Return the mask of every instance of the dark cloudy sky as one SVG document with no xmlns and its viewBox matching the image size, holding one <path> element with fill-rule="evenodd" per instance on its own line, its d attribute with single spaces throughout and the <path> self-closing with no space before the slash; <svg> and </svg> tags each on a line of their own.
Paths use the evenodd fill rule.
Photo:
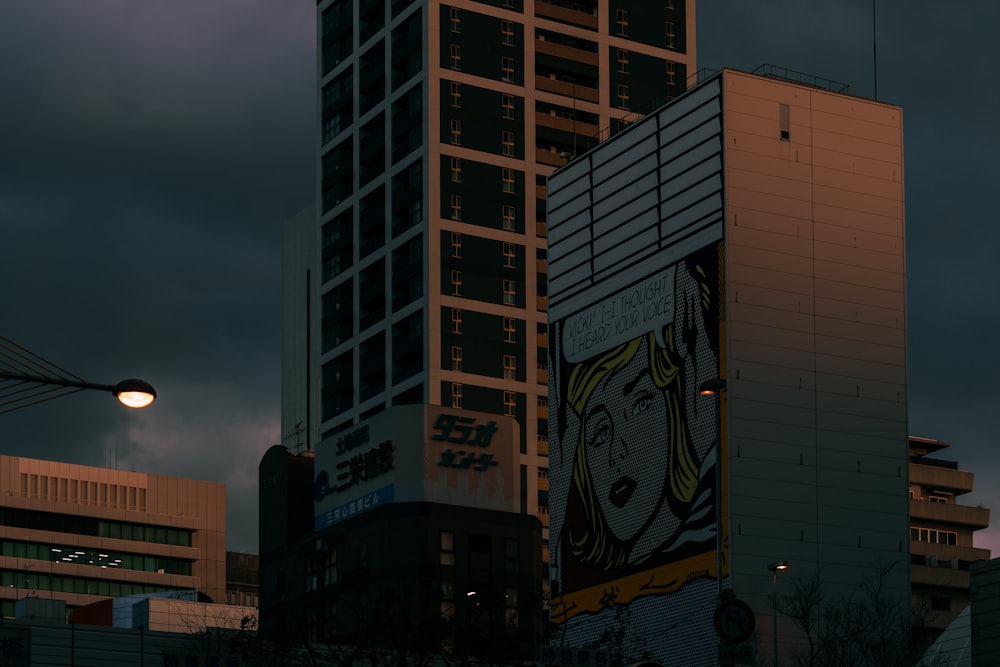
<svg viewBox="0 0 1000 667">
<path fill-rule="evenodd" d="M 128 412 L 100 393 L 86 392 L 0 416 L 0 452 L 79 463 L 186 476 L 225 482 L 228 488 L 230 550 L 256 550 L 257 464 L 266 447 L 279 442 L 280 223 L 309 204 L 313 190 L 315 2 L 311 0 L 3 0 L 0 14 L 0 333 L 95 383 L 137 376 L 153 382 L 161 398 L 147 411 Z M 1000 464 L 993 452 L 998 366 L 994 345 L 1000 272 L 993 257 L 1000 235 L 1000 222 L 991 200 L 1000 182 L 999 92 L 993 79 L 995 27 L 1000 21 L 1000 2 L 967 0 L 946 5 L 928 0 L 878 0 L 878 98 L 904 107 L 911 433 L 953 442 L 950 456 L 977 473 L 977 491 L 964 501 L 1000 509 Z M 698 0 L 698 66 L 752 70 L 765 62 L 841 81 L 856 95 L 874 96 L 871 0 Z M 1000 550 L 1000 529 L 979 535 L 982 544 Z"/>
</svg>

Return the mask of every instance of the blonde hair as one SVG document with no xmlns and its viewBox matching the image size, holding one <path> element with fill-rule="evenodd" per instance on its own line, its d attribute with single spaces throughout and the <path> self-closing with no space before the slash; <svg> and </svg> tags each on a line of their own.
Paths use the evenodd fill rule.
<svg viewBox="0 0 1000 667">
<path fill-rule="evenodd" d="M 650 375 L 655 386 L 662 390 L 666 401 L 666 417 L 668 421 L 668 458 L 666 494 L 678 502 L 690 503 L 699 481 L 699 468 L 684 417 L 680 367 L 674 347 L 673 324 L 664 333 L 669 346 L 665 349 L 660 347 L 653 332 L 620 345 L 594 360 L 579 363 L 572 369 L 567 385 L 567 402 L 580 419 L 580 433 L 577 443 L 571 483 L 582 503 L 585 519 L 584 526 L 576 532 L 571 526 L 567 536 L 573 555 L 582 563 L 596 565 L 606 570 L 622 566 L 628 557 L 629 545 L 613 536 L 600 507 L 592 484 L 586 453 L 586 405 L 595 389 L 604 378 L 623 369 L 635 357 L 643 341 L 647 342 Z"/>
</svg>

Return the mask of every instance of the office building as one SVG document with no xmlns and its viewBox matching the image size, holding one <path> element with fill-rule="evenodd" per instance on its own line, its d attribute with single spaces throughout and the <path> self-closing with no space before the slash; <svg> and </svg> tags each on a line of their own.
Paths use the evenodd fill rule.
<svg viewBox="0 0 1000 667">
<path fill-rule="evenodd" d="M 990 550 L 974 547 L 974 531 L 989 527 L 990 509 L 959 504 L 959 496 L 973 491 L 974 476 L 972 472 L 959 469 L 956 461 L 937 458 L 940 453 L 950 447 L 950 443 L 911 435 L 909 442 L 910 547 L 913 605 L 922 643 L 929 644 L 968 606 L 970 598 L 970 569 L 975 562 L 990 560 Z"/>
<path fill-rule="evenodd" d="M 224 484 L 182 478 L 0 455 L 0 597 L 4 616 L 14 615 L 15 601 L 25 597 L 64 600 L 69 610 L 112 597 L 161 592 L 195 590 L 199 600 L 224 603 L 226 576 L 226 501 Z"/>
<path fill-rule="evenodd" d="M 846 95 L 842 85 L 766 67 L 758 75 L 724 70 L 551 175 L 548 204 L 550 355 L 550 440 L 552 615 L 563 641 L 580 647 L 625 630 L 625 657 L 648 653 L 664 664 L 755 663 L 809 649 L 788 614 L 775 614 L 772 600 L 814 580 L 828 602 L 864 590 L 864 582 L 877 579 L 879 600 L 908 615 L 910 574 L 907 485 L 906 341 L 902 139 L 902 112 L 896 106 Z M 735 622 L 712 626 L 716 604 L 730 596 L 741 602 Z"/>
</svg>

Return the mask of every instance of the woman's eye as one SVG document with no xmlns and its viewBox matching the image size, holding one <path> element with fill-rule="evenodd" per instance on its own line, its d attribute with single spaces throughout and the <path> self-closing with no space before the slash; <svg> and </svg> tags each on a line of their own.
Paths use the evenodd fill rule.
<svg viewBox="0 0 1000 667">
<path fill-rule="evenodd" d="M 633 404 L 632 412 L 632 416 L 638 415 L 644 412 L 653 405 L 653 397 L 648 393 L 643 393 L 637 397 Z"/>
<path fill-rule="evenodd" d="M 601 422 L 595 429 L 591 438 L 590 446 L 594 448 L 600 447 L 608 443 L 611 437 L 611 426 L 606 422 Z"/>
</svg>

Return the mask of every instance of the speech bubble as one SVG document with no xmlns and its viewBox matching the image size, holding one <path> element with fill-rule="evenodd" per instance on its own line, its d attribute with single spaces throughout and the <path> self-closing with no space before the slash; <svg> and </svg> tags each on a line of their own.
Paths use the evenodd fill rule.
<svg viewBox="0 0 1000 667">
<path fill-rule="evenodd" d="M 590 307 L 564 319 L 562 330 L 562 356 L 571 363 L 578 363 L 607 351 L 647 333 L 652 330 L 660 347 L 667 347 L 663 330 L 675 319 L 675 278 L 676 266 L 672 265 L 662 271 L 632 285 Z"/>
</svg>

